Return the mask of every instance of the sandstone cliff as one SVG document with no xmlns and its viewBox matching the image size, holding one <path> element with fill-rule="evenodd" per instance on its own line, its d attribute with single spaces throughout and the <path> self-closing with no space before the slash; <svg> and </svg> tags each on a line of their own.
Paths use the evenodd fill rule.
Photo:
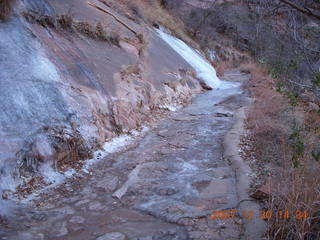
<svg viewBox="0 0 320 240">
<path fill-rule="evenodd" d="M 118 135 L 139 127 L 168 106 L 186 103 L 194 93 L 202 91 L 201 87 L 189 65 L 163 41 L 153 29 L 152 22 L 137 22 L 123 6 L 121 1 L 86 1 L 73 0 L 63 1 L 55 0 L 47 1 L 25 0 L 17 2 L 12 18 L 0 23 L 0 47 L 1 51 L 0 76 L 1 93 L 0 98 L 0 132 L 1 138 L 0 153 L 1 189 L 11 189 L 21 183 L 21 178 L 28 179 L 39 175 L 39 170 L 44 162 L 49 163 L 56 171 L 64 171 L 71 167 L 81 168 L 83 160 L 90 158 L 93 151 L 101 147 L 104 142 Z"/>
</svg>

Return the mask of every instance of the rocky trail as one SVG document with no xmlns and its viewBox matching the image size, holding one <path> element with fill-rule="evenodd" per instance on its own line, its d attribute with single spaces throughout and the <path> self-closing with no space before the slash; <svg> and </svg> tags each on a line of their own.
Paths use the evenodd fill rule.
<svg viewBox="0 0 320 240">
<path fill-rule="evenodd" d="M 238 209 L 240 203 L 237 181 L 237 173 L 230 159 L 225 157 L 224 139 L 235 123 L 235 112 L 250 102 L 241 85 L 249 76 L 234 70 L 226 73 L 225 78 L 226 82 L 221 89 L 207 92 L 194 99 L 193 103 L 184 108 L 172 113 L 120 152 L 110 154 L 96 164 L 85 176 L 71 178 L 59 187 L 40 194 L 29 206 L 22 205 L 15 211 L 15 215 L 0 232 L 0 239 L 25 240 L 59 239 L 96 240 L 113 240 L 135 239 L 139 240 L 190 239 L 244 239 L 245 225 L 240 216 L 225 220 L 211 220 L 210 215 L 213 210 L 228 209 Z"/>
</svg>

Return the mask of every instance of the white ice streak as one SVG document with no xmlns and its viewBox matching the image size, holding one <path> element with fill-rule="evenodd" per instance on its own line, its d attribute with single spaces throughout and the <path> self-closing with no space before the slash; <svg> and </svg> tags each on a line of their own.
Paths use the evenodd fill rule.
<svg viewBox="0 0 320 240">
<path fill-rule="evenodd" d="M 216 72 L 212 65 L 202 56 L 195 50 L 190 47 L 185 43 L 181 40 L 176 38 L 169 34 L 163 29 L 157 29 L 159 36 L 167 43 L 185 60 L 192 66 L 197 73 L 197 77 L 205 82 L 209 86 L 215 89 L 219 88 L 221 84 L 221 80 L 217 77 Z"/>
<path fill-rule="evenodd" d="M 104 144 L 102 149 L 95 152 L 93 158 L 89 160 L 88 159 L 85 166 L 83 169 L 84 172 L 88 172 L 88 169 L 95 163 L 109 154 L 114 153 L 119 151 L 128 145 L 137 137 L 148 130 L 148 127 L 143 127 L 140 131 L 134 130 L 129 133 L 131 134 L 124 134 L 114 138 Z"/>
</svg>

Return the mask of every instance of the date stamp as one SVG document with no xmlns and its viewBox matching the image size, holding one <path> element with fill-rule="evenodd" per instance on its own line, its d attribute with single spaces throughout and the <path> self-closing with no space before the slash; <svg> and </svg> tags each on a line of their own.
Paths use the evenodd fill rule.
<svg viewBox="0 0 320 240">
<path fill-rule="evenodd" d="M 215 211 L 212 211 L 210 218 L 211 219 L 213 220 L 232 219 L 236 217 L 240 217 L 244 219 L 253 220 L 258 219 L 269 220 L 273 218 L 283 219 L 287 219 L 294 218 L 298 220 L 308 219 L 309 217 L 308 211 L 304 210 L 298 210 L 294 212 L 290 212 L 287 210 L 282 211 L 274 212 L 270 210 L 262 211 L 261 211 L 239 210 L 219 210 Z"/>
</svg>

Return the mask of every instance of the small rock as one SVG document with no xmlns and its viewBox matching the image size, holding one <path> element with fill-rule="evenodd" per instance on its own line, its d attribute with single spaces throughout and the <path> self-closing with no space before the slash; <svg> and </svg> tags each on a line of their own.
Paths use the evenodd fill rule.
<svg viewBox="0 0 320 240">
<path fill-rule="evenodd" d="M 193 218 L 184 217 L 182 218 L 180 218 L 177 222 L 177 224 L 184 226 L 192 226 L 194 223 L 192 219 Z"/>
<path fill-rule="evenodd" d="M 252 73 L 251 72 L 251 70 L 247 69 L 243 69 L 242 68 L 241 73 L 248 74 Z"/>
<path fill-rule="evenodd" d="M 271 179 L 265 184 L 256 190 L 254 193 L 250 194 L 250 198 L 251 197 L 258 200 L 265 200 L 269 199 L 272 194 L 279 193 L 284 194 L 285 192 L 285 191 L 281 185 L 281 181 L 278 179 Z"/>
<path fill-rule="evenodd" d="M 60 237 L 64 236 L 68 234 L 68 231 L 66 222 L 63 222 L 59 224 L 61 226 L 56 226 L 60 229 L 56 232 L 58 233 L 54 236 L 59 237 Z"/>
<path fill-rule="evenodd" d="M 12 198 L 13 196 L 13 192 L 11 190 L 5 189 L 4 191 L 3 189 L 2 198 L 2 199 L 7 200 Z"/>
<path fill-rule="evenodd" d="M 103 209 L 103 205 L 99 202 L 98 201 L 93 201 L 95 202 L 91 202 L 89 205 L 89 210 L 93 210 L 91 211 L 98 210 L 102 210 Z"/>
<path fill-rule="evenodd" d="M 309 102 L 308 107 L 309 111 L 319 111 L 320 109 L 319 105 L 315 103 L 311 102 Z"/>
<path fill-rule="evenodd" d="M 110 232 L 112 233 L 107 233 L 95 239 L 98 240 L 126 240 L 126 235 L 122 234 L 124 233 L 116 232 Z"/>
<path fill-rule="evenodd" d="M 137 239 L 139 240 L 151 240 L 154 238 L 151 236 L 145 236 L 147 237 L 141 237 Z"/>
<path fill-rule="evenodd" d="M 305 92 L 307 93 L 302 93 L 300 96 L 301 99 L 305 101 L 312 102 L 316 100 L 316 99 L 313 93 Z"/>
<path fill-rule="evenodd" d="M 178 191 L 172 188 L 162 188 L 158 190 L 157 193 L 161 196 L 170 196 L 176 194 Z"/>
<path fill-rule="evenodd" d="M 110 191 L 112 192 L 116 190 L 118 186 L 119 181 L 117 177 L 113 176 L 109 176 L 111 177 L 107 177 L 102 181 L 98 182 L 98 184 L 96 186 L 101 188 L 105 190 L 106 191 Z"/>
<path fill-rule="evenodd" d="M 170 82 L 166 83 L 163 83 L 166 85 L 175 91 L 176 91 L 177 87 L 178 89 L 179 82 Z"/>
<path fill-rule="evenodd" d="M 54 209 L 54 211 L 58 212 L 63 214 L 70 215 L 74 214 L 76 212 L 69 206 L 65 206 L 65 207 Z"/>
<path fill-rule="evenodd" d="M 269 196 L 269 192 L 266 192 L 260 188 L 261 189 L 258 189 L 253 193 L 249 196 L 251 197 L 258 200 L 264 200 L 268 199 L 270 195 Z"/>
<path fill-rule="evenodd" d="M 84 222 L 85 220 L 83 217 L 79 216 L 73 216 L 69 221 L 72 223 L 79 223 L 79 224 Z"/>
<path fill-rule="evenodd" d="M 213 88 L 206 84 L 204 81 L 200 80 L 199 83 L 200 81 L 200 85 L 203 89 L 208 90 L 213 90 Z"/>
<path fill-rule="evenodd" d="M 88 199 L 83 199 L 85 200 L 81 200 L 77 202 L 73 205 L 78 206 L 79 206 L 87 203 L 91 201 Z"/>
<path fill-rule="evenodd" d="M 215 115 L 213 116 L 218 117 L 233 117 L 233 115 L 229 113 L 215 113 Z"/>
<path fill-rule="evenodd" d="M 177 207 L 169 207 L 167 210 L 168 213 L 171 214 L 181 215 L 185 212 L 184 211 Z"/>
</svg>

